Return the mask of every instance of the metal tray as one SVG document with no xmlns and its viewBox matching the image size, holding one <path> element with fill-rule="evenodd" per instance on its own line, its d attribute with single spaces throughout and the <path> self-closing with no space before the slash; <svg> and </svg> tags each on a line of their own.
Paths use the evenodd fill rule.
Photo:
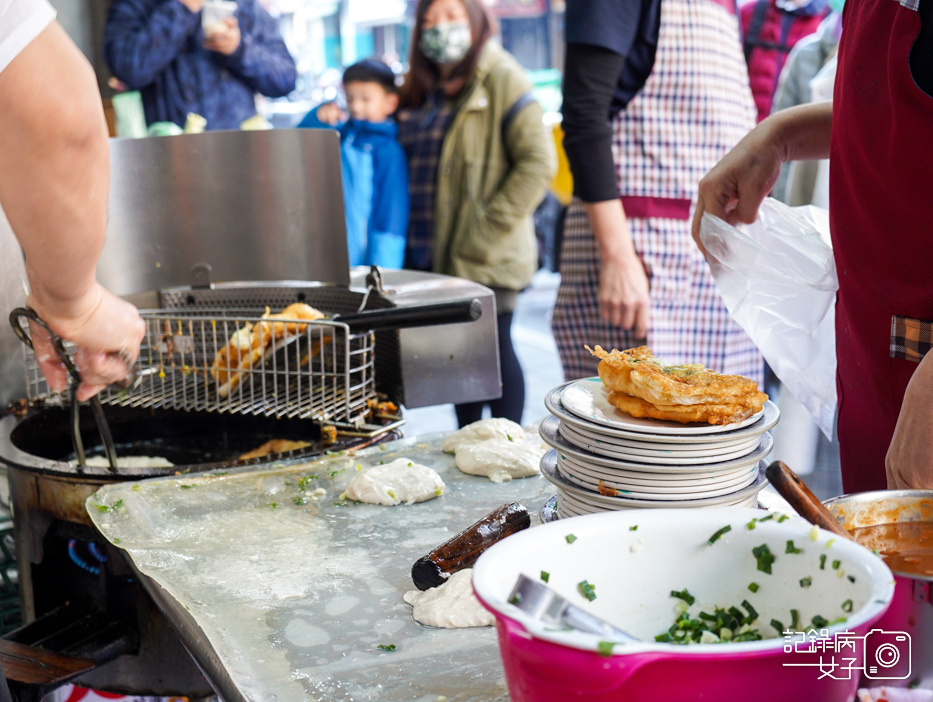
<svg viewBox="0 0 933 702">
<path fill-rule="evenodd" d="M 412 562 L 495 508 L 510 501 L 523 502 L 534 516 L 554 490 L 540 475 L 501 484 L 461 473 L 440 449 L 443 434 L 392 442 L 351 455 L 336 455 L 314 462 L 294 462 L 266 469 L 162 478 L 106 486 L 88 500 L 88 513 L 105 538 L 122 549 L 224 702 L 385 701 L 435 702 L 442 695 L 449 701 L 506 702 L 508 698 L 494 628 L 446 630 L 421 626 L 413 621 L 401 595 L 414 588 L 410 576 Z M 356 470 L 403 456 L 435 468 L 447 484 L 444 496 L 425 503 L 392 507 L 347 503 L 338 499 Z M 320 486 L 327 494 L 315 501 L 311 495 Z M 379 650 L 379 645 L 395 645 L 394 652 Z M 525 431 L 530 440 L 537 441 L 535 429 Z"/>
</svg>

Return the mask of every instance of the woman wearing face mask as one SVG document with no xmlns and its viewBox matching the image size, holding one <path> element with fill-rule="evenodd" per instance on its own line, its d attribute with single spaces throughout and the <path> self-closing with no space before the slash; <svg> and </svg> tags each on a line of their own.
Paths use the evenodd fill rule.
<svg viewBox="0 0 933 702">
<path fill-rule="evenodd" d="M 498 335 L 503 397 L 489 403 L 493 415 L 520 422 L 524 403 L 523 373 L 511 343 L 510 326 L 518 292 L 528 285 L 538 265 L 532 215 L 556 169 L 556 155 L 542 121 L 542 108 L 530 95 L 531 86 L 518 62 L 491 39 L 493 25 L 480 0 L 419 0 L 408 73 L 402 92 L 398 137 L 408 156 L 411 206 L 405 267 L 462 277 L 491 287 L 496 294 Z M 484 403 L 473 403 L 456 406 L 460 427 L 481 418 Z"/>
</svg>

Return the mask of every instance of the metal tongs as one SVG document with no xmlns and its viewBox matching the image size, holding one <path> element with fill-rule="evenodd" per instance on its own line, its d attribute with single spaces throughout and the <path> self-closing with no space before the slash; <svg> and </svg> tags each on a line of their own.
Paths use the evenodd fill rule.
<svg viewBox="0 0 933 702">
<path fill-rule="evenodd" d="M 22 323 L 23 319 L 33 322 L 45 330 L 49 336 L 52 347 L 67 370 L 72 382 L 70 396 L 70 423 L 72 443 L 78 465 L 86 468 L 86 457 L 80 431 L 79 404 L 76 391 L 83 379 L 64 347 L 63 340 L 50 329 L 34 310 L 25 307 L 14 309 L 9 316 L 10 323 L 18 338 L 29 347 L 34 349 L 33 341 L 27 330 L 28 325 Z M 117 473 L 117 456 L 111 432 L 98 397 L 94 396 L 89 401 L 93 417 L 100 435 L 111 473 Z"/>
<path fill-rule="evenodd" d="M 513 590 L 507 601 L 532 617 L 548 624 L 600 635 L 608 641 L 620 643 L 630 643 L 641 642 L 636 637 L 620 629 L 572 604 L 542 582 L 520 574 Z"/>
</svg>

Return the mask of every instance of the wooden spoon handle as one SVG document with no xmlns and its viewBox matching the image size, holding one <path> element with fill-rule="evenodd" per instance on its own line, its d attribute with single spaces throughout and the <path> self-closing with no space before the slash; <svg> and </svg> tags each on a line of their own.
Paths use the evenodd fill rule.
<svg viewBox="0 0 933 702">
<path fill-rule="evenodd" d="M 511 503 L 502 506 L 416 561 L 412 569 L 412 579 L 418 589 L 424 590 L 441 585 L 455 572 L 471 567 L 487 548 L 506 537 L 530 526 L 530 516 L 525 507 L 517 503 Z"/>
<path fill-rule="evenodd" d="M 780 461 L 773 461 L 766 470 L 766 476 L 777 491 L 804 519 L 817 526 L 848 538 L 852 538 L 848 531 L 843 528 L 829 511 L 793 471 Z"/>
</svg>

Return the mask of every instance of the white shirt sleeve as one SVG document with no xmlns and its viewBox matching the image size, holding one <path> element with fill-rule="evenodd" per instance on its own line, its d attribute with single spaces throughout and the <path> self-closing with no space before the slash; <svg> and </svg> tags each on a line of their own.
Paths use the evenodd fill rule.
<svg viewBox="0 0 933 702">
<path fill-rule="evenodd" d="M 47 0 L 0 0 L 0 71 L 4 70 L 9 63 L 55 19 L 56 13 Z"/>
</svg>

